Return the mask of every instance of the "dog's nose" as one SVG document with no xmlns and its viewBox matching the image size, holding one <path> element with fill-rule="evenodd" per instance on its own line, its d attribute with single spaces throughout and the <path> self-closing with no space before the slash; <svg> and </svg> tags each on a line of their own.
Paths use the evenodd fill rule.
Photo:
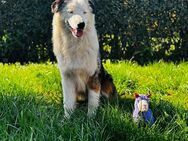
<svg viewBox="0 0 188 141">
<path fill-rule="evenodd" d="M 78 29 L 83 29 L 85 27 L 85 23 L 83 22 L 82 22 L 77 25 L 78 27 Z"/>
</svg>

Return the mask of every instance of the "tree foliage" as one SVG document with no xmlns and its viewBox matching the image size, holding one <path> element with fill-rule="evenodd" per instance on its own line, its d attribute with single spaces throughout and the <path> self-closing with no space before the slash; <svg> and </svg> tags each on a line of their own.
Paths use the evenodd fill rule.
<svg viewBox="0 0 188 141">
<path fill-rule="evenodd" d="M 114 60 L 128 59 L 134 60 L 142 64 L 156 60 L 163 59 L 168 61 L 170 60 L 174 61 L 187 60 L 188 58 L 188 0 L 110 0 L 95 0 L 96 10 L 96 24 L 103 58 L 107 59 L 108 58 Z M 53 61 L 54 59 L 52 51 L 51 38 L 51 24 L 52 16 L 50 7 L 52 0 L 48 1 L 42 0 L 0 0 L 0 61 L 5 62 L 14 62 L 18 61 L 23 62 L 34 61 L 32 62 L 45 61 L 49 59 Z"/>
</svg>

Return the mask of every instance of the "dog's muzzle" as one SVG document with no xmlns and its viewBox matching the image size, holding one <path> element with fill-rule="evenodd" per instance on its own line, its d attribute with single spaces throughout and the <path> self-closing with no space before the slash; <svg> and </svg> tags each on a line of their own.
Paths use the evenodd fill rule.
<svg viewBox="0 0 188 141">
<path fill-rule="evenodd" d="M 78 24 L 77 23 L 77 28 L 72 28 L 68 21 L 67 22 L 66 24 L 67 26 L 70 30 L 71 31 L 73 36 L 77 38 L 82 37 L 82 36 L 84 33 L 85 24 L 86 23 L 82 22 Z"/>
</svg>

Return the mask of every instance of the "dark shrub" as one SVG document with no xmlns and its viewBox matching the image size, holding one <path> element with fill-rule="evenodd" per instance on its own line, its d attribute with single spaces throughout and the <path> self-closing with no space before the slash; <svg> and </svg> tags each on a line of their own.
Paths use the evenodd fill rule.
<svg viewBox="0 0 188 141">
<path fill-rule="evenodd" d="M 103 58 L 107 59 L 118 60 L 125 59 L 134 60 L 142 64 L 156 60 L 163 59 L 167 61 L 171 60 L 174 61 L 187 60 L 188 58 L 188 1 L 184 0 L 117 0 L 95 0 L 96 8 L 96 25 L 99 36 L 100 45 Z M 52 0 L 47 1 L 45 0 L 0 0 L 0 62 L 14 62 L 19 61 L 23 63 L 31 61 L 34 62 L 45 61 L 49 59 L 53 61 L 54 57 L 52 52 L 51 37 L 51 24 L 52 16 L 50 7 Z"/>
</svg>

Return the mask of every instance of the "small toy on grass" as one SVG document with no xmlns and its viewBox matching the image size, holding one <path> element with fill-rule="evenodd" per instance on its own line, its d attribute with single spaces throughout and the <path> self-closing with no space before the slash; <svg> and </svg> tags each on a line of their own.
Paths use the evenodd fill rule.
<svg viewBox="0 0 188 141">
<path fill-rule="evenodd" d="M 144 121 L 145 122 L 150 124 L 151 125 L 155 124 L 154 123 L 154 119 L 152 111 L 149 107 L 149 99 L 151 95 L 151 94 L 146 95 L 142 94 L 135 93 L 134 95 L 135 97 L 134 109 L 133 114 L 133 118 L 135 122 L 138 122 L 143 119 Z"/>
</svg>

